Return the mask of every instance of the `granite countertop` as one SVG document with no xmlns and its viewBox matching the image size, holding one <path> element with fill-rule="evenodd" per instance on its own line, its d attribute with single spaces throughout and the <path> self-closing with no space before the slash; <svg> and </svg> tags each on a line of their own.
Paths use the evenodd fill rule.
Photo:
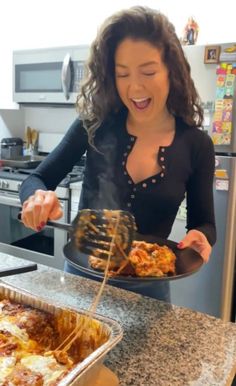
<svg viewBox="0 0 236 386">
<path fill-rule="evenodd" d="M 236 367 L 236 324 L 223 322 L 216 318 L 152 299 L 107 285 L 101 302 L 98 307 L 97 312 L 118 321 L 123 326 L 124 336 L 122 340 L 106 357 L 105 364 L 118 375 L 121 386 L 133 385 L 138 386 L 182 386 L 189 385 L 194 386 L 231 385 Z M 88 309 L 94 296 L 99 288 L 99 283 L 91 280 L 79 277 L 51 268 L 39 266 L 37 271 L 6 277 L 1 280 L 8 283 L 30 291 L 34 294 L 40 294 L 41 297 L 63 303 L 69 306 Z M 0 252 L 0 268 L 7 265 L 11 266 L 29 263 L 26 261 Z"/>
</svg>

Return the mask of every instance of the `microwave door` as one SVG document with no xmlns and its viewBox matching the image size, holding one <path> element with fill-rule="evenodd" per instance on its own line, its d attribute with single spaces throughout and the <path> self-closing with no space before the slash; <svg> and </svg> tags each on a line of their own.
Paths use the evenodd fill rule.
<svg viewBox="0 0 236 386">
<path fill-rule="evenodd" d="M 66 100 L 68 100 L 70 97 L 70 93 L 69 93 L 71 82 L 71 69 L 70 64 L 71 58 L 69 52 L 65 57 L 63 61 L 61 76 L 62 88 Z"/>
<path fill-rule="evenodd" d="M 69 46 L 67 47 L 60 47 L 31 50 L 22 50 L 13 52 L 13 64 L 14 68 L 13 75 L 13 100 L 18 103 L 27 104 L 58 104 L 75 105 L 81 82 L 84 76 L 84 66 L 89 54 L 89 46 Z"/>
<path fill-rule="evenodd" d="M 14 81 L 14 91 L 13 98 L 15 102 L 26 103 L 46 103 L 55 102 L 62 103 L 66 101 L 62 88 L 61 76 L 62 72 L 63 61 L 55 60 L 56 61 L 45 62 L 27 63 L 15 64 L 14 69 L 15 78 Z"/>
</svg>

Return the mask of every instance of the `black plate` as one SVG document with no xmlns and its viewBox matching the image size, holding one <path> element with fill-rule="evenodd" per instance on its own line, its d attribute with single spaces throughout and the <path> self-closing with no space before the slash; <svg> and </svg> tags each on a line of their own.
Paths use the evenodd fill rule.
<svg viewBox="0 0 236 386">
<path fill-rule="evenodd" d="M 154 236 L 147 236 L 142 235 L 142 236 L 136 238 L 147 242 L 156 243 L 160 245 L 165 245 L 172 249 L 172 250 L 176 255 L 176 275 L 171 276 L 157 277 L 143 277 L 121 276 L 121 275 L 107 279 L 109 283 L 115 282 L 133 282 L 131 283 L 158 281 L 174 280 L 183 278 L 187 276 L 191 275 L 199 270 L 203 264 L 203 260 L 197 252 L 190 248 L 186 248 L 182 250 L 177 248 L 177 243 L 173 241 L 169 240 L 162 239 Z M 69 263 L 79 271 L 86 274 L 89 277 L 103 278 L 104 276 L 102 271 L 96 270 L 90 267 L 88 260 L 88 255 L 82 253 L 77 251 L 72 242 L 71 241 L 65 245 L 63 250 L 66 258 Z"/>
</svg>

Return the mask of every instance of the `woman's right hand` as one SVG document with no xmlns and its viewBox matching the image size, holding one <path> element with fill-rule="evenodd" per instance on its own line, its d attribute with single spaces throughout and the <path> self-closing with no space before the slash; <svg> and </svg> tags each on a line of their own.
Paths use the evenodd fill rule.
<svg viewBox="0 0 236 386">
<path fill-rule="evenodd" d="M 30 228 L 36 231 L 41 231 L 49 219 L 52 220 L 56 220 L 60 218 L 63 213 L 61 208 L 60 203 L 54 191 L 36 190 L 35 194 L 31 196 L 24 202 L 21 215 L 21 219 L 25 226 Z"/>
</svg>

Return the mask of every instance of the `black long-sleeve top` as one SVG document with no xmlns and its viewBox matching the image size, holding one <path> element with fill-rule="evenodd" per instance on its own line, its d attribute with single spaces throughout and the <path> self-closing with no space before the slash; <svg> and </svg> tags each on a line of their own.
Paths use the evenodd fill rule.
<svg viewBox="0 0 236 386">
<path fill-rule="evenodd" d="M 216 238 L 213 198 L 214 148 L 211 139 L 207 134 L 195 127 L 189 127 L 180 119 L 176 117 L 176 129 L 173 141 L 170 146 L 161 146 L 157 154 L 158 162 L 162 168 L 161 172 L 138 183 L 133 182 L 126 169 L 126 160 L 135 143 L 136 137 L 128 133 L 126 127 L 126 116 L 123 114 L 103 123 L 96 132 L 95 141 L 96 150 L 88 144 L 88 136 L 80 120 L 76 119 L 61 142 L 23 183 L 20 190 L 20 196 L 22 203 L 38 189 L 49 190 L 54 190 L 65 176 L 86 152 L 86 163 L 79 208 L 112 209 L 123 209 L 132 212 L 135 216 L 138 232 L 145 234 L 150 234 L 165 238 L 169 235 L 179 207 L 186 194 L 187 200 L 187 230 L 196 229 L 204 233 L 212 246 L 215 242 Z"/>
</svg>

